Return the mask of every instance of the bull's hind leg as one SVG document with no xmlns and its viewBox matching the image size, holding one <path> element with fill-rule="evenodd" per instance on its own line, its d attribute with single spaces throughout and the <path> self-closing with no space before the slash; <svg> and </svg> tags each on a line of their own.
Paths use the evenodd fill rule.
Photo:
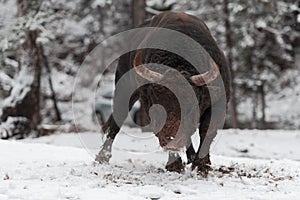
<svg viewBox="0 0 300 200">
<path fill-rule="evenodd" d="M 195 168 L 205 176 L 207 175 L 209 170 L 211 169 L 210 165 L 211 165 L 209 150 L 210 150 L 210 146 L 217 133 L 217 131 L 224 122 L 226 110 L 223 105 L 223 102 L 220 101 L 215 104 L 214 111 L 214 117 L 215 118 L 211 119 L 212 113 L 212 108 L 208 108 L 203 114 L 201 117 L 199 129 L 200 139 L 201 137 L 200 145 L 199 149 L 198 149 L 196 158 L 193 160 L 192 165 L 192 169 L 196 169 Z"/>
<path fill-rule="evenodd" d="M 111 114 L 107 122 L 103 125 L 102 129 L 104 133 L 108 133 L 105 141 L 101 150 L 100 151 L 96 156 L 95 160 L 99 162 L 100 163 L 107 163 L 112 156 L 111 149 L 112 151 L 112 145 L 114 140 L 116 136 L 120 130 L 120 128 L 124 122 L 128 114 L 127 109 L 124 109 L 124 105 L 121 105 L 114 104 L 114 109 L 115 115 Z M 132 96 L 129 103 L 129 112 L 132 108 L 132 107 L 139 97 L 138 91 L 136 91 Z M 118 117 L 118 123 L 115 121 L 114 116 Z M 121 107 L 123 106 L 123 108 L 119 108 Z"/>
</svg>

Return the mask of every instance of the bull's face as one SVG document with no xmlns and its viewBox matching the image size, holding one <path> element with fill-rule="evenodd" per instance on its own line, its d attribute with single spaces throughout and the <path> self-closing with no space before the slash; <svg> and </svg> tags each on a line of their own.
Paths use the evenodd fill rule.
<svg viewBox="0 0 300 200">
<path fill-rule="evenodd" d="M 156 85 L 150 85 L 147 89 L 149 104 L 146 109 L 149 109 L 149 107 L 154 106 L 152 110 L 150 108 L 150 114 L 153 131 L 158 138 L 161 146 L 165 147 L 175 138 L 179 128 L 181 120 L 181 112 L 179 103 L 175 95 L 167 88 L 163 86 L 155 84 Z M 155 105 L 161 105 L 160 109 L 155 109 Z M 177 144 L 178 148 L 183 145 L 178 145 Z"/>
<path fill-rule="evenodd" d="M 161 111 L 155 110 L 149 113 L 151 120 L 154 132 L 158 138 L 161 146 L 168 150 L 173 150 L 175 151 L 183 148 L 187 146 L 190 137 L 196 130 L 198 123 L 198 119 L 192 114 L 194 110 L 194 102 L 188 102 L 193 98 L 189 96 L 189 92 L 185 97 L 183 104 L 178 102 L 176 95 L 166 87 L 159 85 L 160 82 L 167 82 L 167 85 L 176 85 L 175 89 L 184 91 L 188 89 L 178 83 L 178 77 L 174 74 L 161 73 L 151 70 L 142 64 L 142 55 L 141 51 L 137 51 L 134 61 L 134 67 L 138 75 L 151 82 L 157 82 L 158 84 L 152 84 L 147 88 L 147 94 L 148 104 L 146 108 L 148 110 L 153 105 L 159 104 L 163 107 L 165 112 L 163 114 Z M 218 76 L 219 72 L 217 64 L 211 59 L 210 60 L 211 66 L 209 71 L 205 73 L 191 76 L 185 75 L 184 76 L 191 84 L 194 91 L 198 87 L 213 81 Z M 182 106 L 189 108 L 182 113 Z M 180 119 L 184 116 L 189 119 Z M 179 131 L 180 127 L 182 131 Z"/>
<path fill-rule="evenodd" d="M 176 96 L 178 92 L 189 90 L 183 86 L 185 85 L 179 85 L 175 82 L 169 82 L 173 85 L 178 88 L 178 91 L 171 90 L 161 85 L 155 84 L 148 86 L 147 91 L 147 96 L 151 103 L 147 106 L 149 107 L 152 105 L 160 105 L 161 109 L 151 109 L 150 110 L 151 123 L 153 127 L 153 131 L 158 138 L 161 146 L 167 150 L 171 150 L 176 151 L 188 146 L 189 139 L 191 135 L 195 132 L 198 125 L 199 119 L 199 111 L 195 108 L 199 108 L 192 99 L 194 98 L 192 95 L 193 93 L 188 92 L 184 94 L 184 102 L 179 102 L 181 97 Z"/>
</svg>

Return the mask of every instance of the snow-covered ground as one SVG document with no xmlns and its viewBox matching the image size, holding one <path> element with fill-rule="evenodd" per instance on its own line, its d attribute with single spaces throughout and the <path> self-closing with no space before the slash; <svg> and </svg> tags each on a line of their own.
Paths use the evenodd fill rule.
<svg viewBox="0 0 300 200">
<path fill-rule="evenodd" d="M 300 153 L 299 149 L 300 139 L 300 131 L 283 131 L 231 130 L 221 131 L 212 146 L 212 157 L 213 169 L 206 178 L 199 176 L 187 166 L 185 173 L 181 174 L 165 172 L 164 165 L 167 159 L 167 155 L 159 149 L 156 139 L 149 133 L 138 133 L 137 129 L 123 129 L 127 134 L 121 133 L 116 139 L 113 149 L 113 157 L 109 165 L 100 165 L 93 162 L 94 154 L 102 143 L 102 135 L 94 133 L 68 134 L 60 134 L 34 139 L 28 139 L 21 141 L 0 141 L 0 199 L 106 199 L 207 199 L 299 199 L 300 193 Z"/>
</svg>

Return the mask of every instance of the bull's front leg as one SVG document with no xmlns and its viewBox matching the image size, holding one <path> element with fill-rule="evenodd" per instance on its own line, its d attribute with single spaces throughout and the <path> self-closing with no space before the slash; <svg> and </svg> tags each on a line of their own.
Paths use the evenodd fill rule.
<svg viewBox="0 0 300 200">
<path fill-rule="evenodd" d="M 220 101 L 213 105 L 214 106 L 216 107 L 212 108 L 211 107 L 207 109 L 206 110 L 201 117 L 200 121 L 199 132 L 201 140 L 200 142 L 200 146 L 197 152 L 197 156 L 195 158 L 192 162 L 192 169 L 198 168 L 197 169 L 203 176 L 207 176 L 208 173 L 211 168 L 210 154 L 209 153 L 211 144 L 217 133 L 217 131 L 224 122 L 225 119 L 226 107 L 222 101 Z M 211 120 L 212 114 L 212 109 L 213 111 L 213 117 Z"/>
<path fill-rule="evenodd" d="M 180 156 L 176 153 L 174 152 L 170 152 L 169 154 L 168 161 L 166 167 L 167 171 L 180 173 L 184 171 L 184 167 L 185 167 Z"/>
<path fill-rule="evenodd" d="M 172 152 L 169 153 L 168 161 L 166 167 L 167 170 L 171 172 L 176 172 L 180 173 L 183 172 L 186 164 L 184 163 L 179 155 L 179 154 Z M 194 158 L 196 157 L 196 153 L 194 149 L 190 138 L 187 143 L 187 148 L 186 152 L 187 158 L 187 164 L 191 163 Z"/>
<path fill-rule="evenodd" d="M 112 147 L 114 140 L 116 136 L 120 130 L 120 127 L 124 122 L 126 118 L 128 113 L 126 109 L 122 108 L 123 107 L 127 105 L 120 105 L 119 103 L 115 102 L 114 103 L 114 107 L 113 112 L 115 112 L 115 116 L 118 117 L 119 125 L 115 120 L 113 114 L 111 114 L 107 122 L 103 125 L 102 129 L 104 133 L 108 133 L 105 141 L 102 148 L 98 154 L 96 156 L 95 161 L 97 161 L 100 163 L 108 163 L 110 159 L 112 156 Z M 129 104 L 129 111 L 131 110 L 135 102 L 139 99 L 139 94 L 137 90 L 132 96 L 130 99 Z M 116 94 L 117 96 L 117 91 Z"/>
<path fill-rule="evenodd" d="M 115 138 L 120 129 L 113 118 L 113 115 L 111 115 L 108 121 L 103 125 L 102 129 L 104 133 L 108 132 L 107 138 L 106 139 L 101 150 L 100 151 L 96 156 L 95 161 L 99 162 L 100 163 L 108 163 L 110 158 L 112 157 L 112 152 L 111 154 L 112 149 L 112 145 Z"/>
<path fill-rule="evenodd" d="M 197 155 L 194 148 L 192 143 L 190 139 L 190 142 L 186 152 L 187 158 L 187 164 L 188 164 L 192 163 L 196 156 Z"/>
</svg>

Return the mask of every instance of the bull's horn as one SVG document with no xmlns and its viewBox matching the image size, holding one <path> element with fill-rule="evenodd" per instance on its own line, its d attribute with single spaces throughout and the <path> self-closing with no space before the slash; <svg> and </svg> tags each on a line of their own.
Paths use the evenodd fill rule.
<svg viewBox="0 0 300 200">
<path fill-rule="evenodd" d="M 133 63 L 135 70 L 137 73 L 138 74 L 145 79 L 151 82 L 155 82 L 160 81 L 163 77 L 163 75 L 157 72 L 150 70 L 145 66 L 142 63 L 142 54 L 141 50 L 138 50 L 135 56 Z"/>
<path fill-rule="evenodd" d="M 218 66 L 212 58 L 210 58 L 210 69 L 209 71 L 202 74 L 195 75 L 190 78 L 193 83 L 198 86 L 202 86 L 203 85 L 208 84 L 216 79 L 220 73 L 219 70 Z"/>
</svg>

